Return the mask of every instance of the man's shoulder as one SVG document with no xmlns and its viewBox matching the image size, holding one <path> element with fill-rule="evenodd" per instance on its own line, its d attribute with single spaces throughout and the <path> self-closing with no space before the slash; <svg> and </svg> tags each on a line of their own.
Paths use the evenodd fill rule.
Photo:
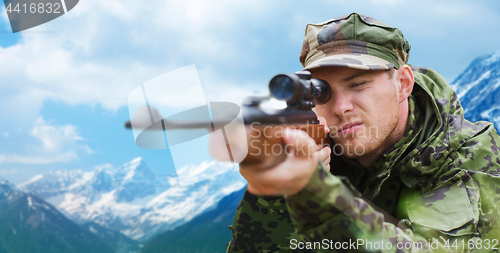
<svg viewBox="0 0 500 253">
<path fill-rule="evenodd" d="M 487 171 L 496 166 L 498 168 L 500 162 L 498 145 L 500 145 L 500 139 L 492 123 L 482 121 L 472 123 L 464 118 L 464 110 L 457 95 L 440 74 L 431 69 L 412 66 L 416 84 L 412 93 L 415 103 L 418 108 L 421 130 L 416 138 L 415 147 L 400 169 L 412 183 L 407 183 L 412 186 L 426 179 L 432 178 L 433 185 L 439 184 L 441 180 L 447 180 L 448 174 L 459 169 L 464 169 L 473 171 L 480 170 Z M 416 176 L 419 180 L 413 179 Z"/>
<path fill-rule="evenodd" d="M 454 91 L 449 85 L 447 81 L 436 71 L 432 69 L 423 67 L 411 66 L 414 76 L 416 85 L 422 89 L 430 96 L 434 99 L 437 99 L 439 104 L 441 100 L 446 102 L 444 103 L 455 102 L 454 100 L 458 100 Z"/>
</svg>

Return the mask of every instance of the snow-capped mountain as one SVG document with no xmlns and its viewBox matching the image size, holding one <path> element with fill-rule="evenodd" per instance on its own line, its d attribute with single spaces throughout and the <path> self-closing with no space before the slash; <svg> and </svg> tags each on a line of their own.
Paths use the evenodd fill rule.
<svg viewBox="0 0 500 253">
<path fill-rule="evenodd" d="M 56 207 L 69 218 L 79 223 L 94 222 L 104 227 L 118 231 L 130 237 L 140 241 L 145 241 L 157 234 L 183 224 L 202 212 L 214 208 L 217 202 L 225 196 L 243 187 L 246 183 L 235 167 L 220 175 L 188 187 L 180 187 L 176 175 L 160 176 L 150 169 L 141 158 L 137 158 L 119 168 L 99 168 L 92 172 L 60 170 L 39 175 L 18 187 L 24 191 L 35 194 L 45 199 Z M 213 161 L 181 168 L 181 170 L 197 171 L 201 168 L 221 167 L 225 166 L 229 169 L 235 165 Z"/>
<path fill-rule="evenodd" d="M 473 122 L 481 120 L 486 120 L 494 123 L 497 130 L 500 130 L 500 50 L 492 54 L 476 58 L 450 85 L 454 88 L 465 110 L 465 118 Z"/>
<path fill-rule="evenodd" d="M 219 201 L 216 208 L 198 215 L 188 222 L 172 230 L 167 231 L 155 237 L 142 247 L 141 253 L 180 253 L 205 252 L 210 253 L 225 252 L 225 246 L 231 239 L 232 234 L 228 227 L 232 224 L 237 207 L 245 192 L 245 187 L 226 196 Z"/>
</svg>

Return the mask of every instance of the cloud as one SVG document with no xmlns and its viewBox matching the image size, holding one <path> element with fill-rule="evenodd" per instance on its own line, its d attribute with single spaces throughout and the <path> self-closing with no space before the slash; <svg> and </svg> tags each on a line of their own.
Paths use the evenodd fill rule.
<svg viewBox="0 0 500 253">
<path fill-rule="evenodd" d="M 55 20 L 21 33 L 20 44 L 0 49 L 0 108 L 15 108 L 15 110 L 0 110 L 0 126 L 8 131 L 20 128 L 26 131 L 40 115 L 40 111 L 46 101 L 57 101 L 72 105 L 83 104 L 93 106 L 99 105 L 106 110 L 115 111 L 119 108 L 127 105 L 127 98 L 131 91 L 139 85 L 156 76 L 195 63 L 200 72 L 205 74 L 202 80 L 204 86 L 217 87 L 210 92 L 218 99 L 229 89 L 240 101 L 242 96 L 251 95 L 252 88 L 264 77 L 234 81 L 235 71 L 225 71 L 235 67 L 236 61 L 242 69 L 258 64 L 259 58 L 253 53 L 254 49 L 261 46 L 258 38 L 249 35 L 248 31 L 261 26 L 257 19 L 268 12 L 266 8 L 273 4 L 260 0 L 251 2 L 217 1 L 166 1 L 154 0 L 142 5 L 130 0 L 121 1 L 115 0 L 103 1 L 89 0 L 82 1 L 71 11 Z M 36 33 L 32 31 L 46 31 L 51 33 Z M 235 96 L 225 96 L 220 99 L 234 98 Z M 46 149 L 52 144 L 45 141 Z M 8 18 L 3 14 L 4 21 Z"/>
<path fill-rule="evenodd" d="M 24 169 L 18 168 L 13 168 L 9 169 L 1 169 L 0 171 L 0 175 L 11 175 L 15 174 L 24 173 L 25 171 Z M 2 159 L 2 156 L 0 156 L 0 163 Z"/>
<path fill-rule="evenodd" d="M 85 140 L 78 132 L 77 127 L 69 124 L 60 126 L 61 125 L 51 125 L 46 122 L 43 117 L 39 117 L 36 121 L 30 133 L 31 136 L 38 140 L 38 145 L 32 144 L 28 144 L 29 148 L 29 154 L 4 154 L 0 155 L 0 163 L 40 164 L 46 164 L 58 162 L 69 162 L 79 158 L 79 153 L 88 154 L 94 152 L 89 146 L 83 143 Z"/>
<path fill-rule="evenodd" d="M 96 171 L 97 170 L 114 169 L 113 168 L 112 164 L 108 163 L 103 163 L 105 164 L 101 164 L 94 166 L 94 170 Z"/>
<path fill-rule="evenodd" d="M 31 132 L 31 135 L 39 139 L 43 144 L 42 148 L 40 148 L 46 152 L 60 151 L 61 149 L 69 144 L 72 144 L 83 139 L 77 132 L 76 127 L 72 125 L 56 126 L 50 125 L 45 122 L 42 116 L 36 120 L 34 127 Z"/>
<path fill-rule="evenodd" d="M 209 73 L 210 77 L 206 84 L 215 87 L 247 88 L 238 91 L 245 93 L 249 86 L 258 87 L 260 82 L 265 83 L 270 76 L 260 74 L 254 75 L 248 72 L 257 70 L 259 66 L 270 66 L 269 61 L 281 46 L 297 44 L 292 54 L 298 53 L 305 22 L 298 24 L 293 20 L 305 20 L 311 22 L 320 17 L 330 18 L 334 15 L 347 13 L 352 6 L 351 1 L 324 1 L 325 10 L 334 5 L 338 13 L 334 14 L 313 8 L 297 9 L 298 2 L 270 1 L 217 1 L 213 0 L 175 1 L 152 0 L 143 5 L 131 0 L 89 0 L 80 2 L 73 10 L 62 17 L 33 29 L 33 31 L 53 31 L 53 33 L 35 33 L 23 32 L 20 44 L 6 48 L 0 48 L 0 100 L 8 99 L 0 105 L 16 105 L 16 101 L 28 102 L 20 113 L 34 120 L 44 101 L 55 100 L 73 104 L 102 105 L 105 109 L 113 110 L 126 105 L 128 94 L 141 83 L 166 72 L 195 63 L 201 73 Z M 479 23 L 473 19 L 465 19 L 461 17 L 473 15 L 478 19 L 495 18 L 499 14 L 476 16 L 486 9 L 481 3 L 439 4 L 434 1 L 421 1 L 414 3 L 404 0 L 372 0 L 365 6 L 359 6 L 362 12 L 369 10 L 373 15 L 380 14 L 380 19 L 389 23 L 383 16 L 393 13 L 391 18 L 428 34 L 443 33 L 442 23 L 461 22 L 473 25 Z M 404 8 L 412 11 L 395 12 L 399 8 Z M 294 35 L 292 41 L 289 36 L 281 37 L 290 34 Z M 293 21 L 283 23 L 288 18 Z M 283 24 L 291 25 L 283 28 Z"/>
<path fill-rule="evenodd" d="M 4 162 L 7 163 L 33 164 L 47 164 L 59 162 L 68 162 L 74 160 L 78 158 L 77 154 L 73 152 L 63 152 L 65 153 L 57 154 L 53 157 L 33 156 L 11 155 L 5 156 L 4 159 L 0 159 L 0 163 Z"/>
<path fill-rule="evenodd" d="M 371 0 L 370 2 L 375 5 L 381 4 L 380 5 L 394 6 L 400 4 L 402 4 L 408 2 L 407 0 Z"/>
</svg>

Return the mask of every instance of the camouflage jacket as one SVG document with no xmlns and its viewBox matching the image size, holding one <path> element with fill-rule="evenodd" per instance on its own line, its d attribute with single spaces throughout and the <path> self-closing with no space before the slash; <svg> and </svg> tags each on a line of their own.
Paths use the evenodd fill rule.
<svg viewBox="0 0 500 253">
<path fill-rule="evenodd" d="M 340 157 L 332 157 L 330 173 L 320 165 L 307 186 L 296 195 L 287 198 L 279 197 L 255 196 L 246 192 L 237 209 L 232 227 L 232 240 L 227 246 L 227 252 L 325 252 L 348 251 L 419 252 L 493 252 L 498 252 L 500 236 L 498 207 L 500 199 L 500 139 L 493 125 L 487 122 L 471 123 L 463 118 L 464 111 L 456 95 L 440 75 L 429 69 L 413 68 L 416 84 L 409 100 L 410 112 L 404 137 L 388 150 L 376 161 L 374 170 L 370 173 L 357 163 Z"/>
</svg>

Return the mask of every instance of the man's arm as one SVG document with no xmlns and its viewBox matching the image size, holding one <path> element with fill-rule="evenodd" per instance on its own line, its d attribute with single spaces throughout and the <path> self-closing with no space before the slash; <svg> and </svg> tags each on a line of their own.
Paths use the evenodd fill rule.
<svg viewBox="0 0 500 253">
<path fill-rule="evenodd" d="M 331 174 L 321 166 L 317 167 L 317 158 L 314 165 L 307 162 L 307 156 L 315 158 L 321 156 L 303 134 L 295 132 L 288 132 L 285 141 L 292 148 L 298 148 L 297 144 L 305 145 L 311 154 L 298 156 L 290 153 L 288 161 L 274 168 L 257 170 L 250 168 L 242 168 L 241 171 L 249 183 L 249 190 L 255 194 L 278 195 L 286 195 L 288 209 L 299 234 L 307 240 L 321 244 L 320 250 L 330 251 L 335 244 L 356 241 L 356 250 L 349 245 L 353 251 L 368 249 L 380 246 L 383 240 L 385 244 L 383 251 L 392 252 L 402 252 L 423 251 L 436 252 L 445 251 L 459 252 L 469 248 L 469 240 L 474 236 L 481 240 L 477 231 L 477 227 L 483 224 L 475 224 L 478 220 L 475 214 L 463 216 L 461 211 L 455 212 L 458 217 L 457 221 L 451 221 L 452 225 L 460 225 L 447 231 L 427 227 L 426 220 L 431 221 L 447 208 L 452 209 L 458 207 L 453 204 L 468 204 L 470 208 L 478 208 L 479 203 L 470 199 L 474 190 L 471 190 L 472 184 L 461 183 L 461 177 L 456 174 L 457 180 L 452 183 L 440 185 L 436 192 L 430 191 L 429 194 L 446 193 L 450 196 L 447 205 L 436 208 L 412 210 L 410 214 L 414 222 L 409 224 L 413 230 L 384 221 L 386 217 L 368 202 L 359 197 L 337 177 Z M 489 238 L 489 248 L 499 247 Z M 427 196 L 422 196 L 422 207 L 431 204 L 425 202 Z M 330 248 L 325 248 L 324 242 L 330 243 Z M 388 242 L 393 247 L 387 250 Z M 479 189 L 476 185 L 475 190 L 479 194 Z M 302 166 L 298 171 L 296 166 Z M 365 248 L 358 250 L 358 246 Z M 277 183 L 272 182 L 277 178 Z M 418 203 L 418 199 L 412 203 Z"/>
</svg>

